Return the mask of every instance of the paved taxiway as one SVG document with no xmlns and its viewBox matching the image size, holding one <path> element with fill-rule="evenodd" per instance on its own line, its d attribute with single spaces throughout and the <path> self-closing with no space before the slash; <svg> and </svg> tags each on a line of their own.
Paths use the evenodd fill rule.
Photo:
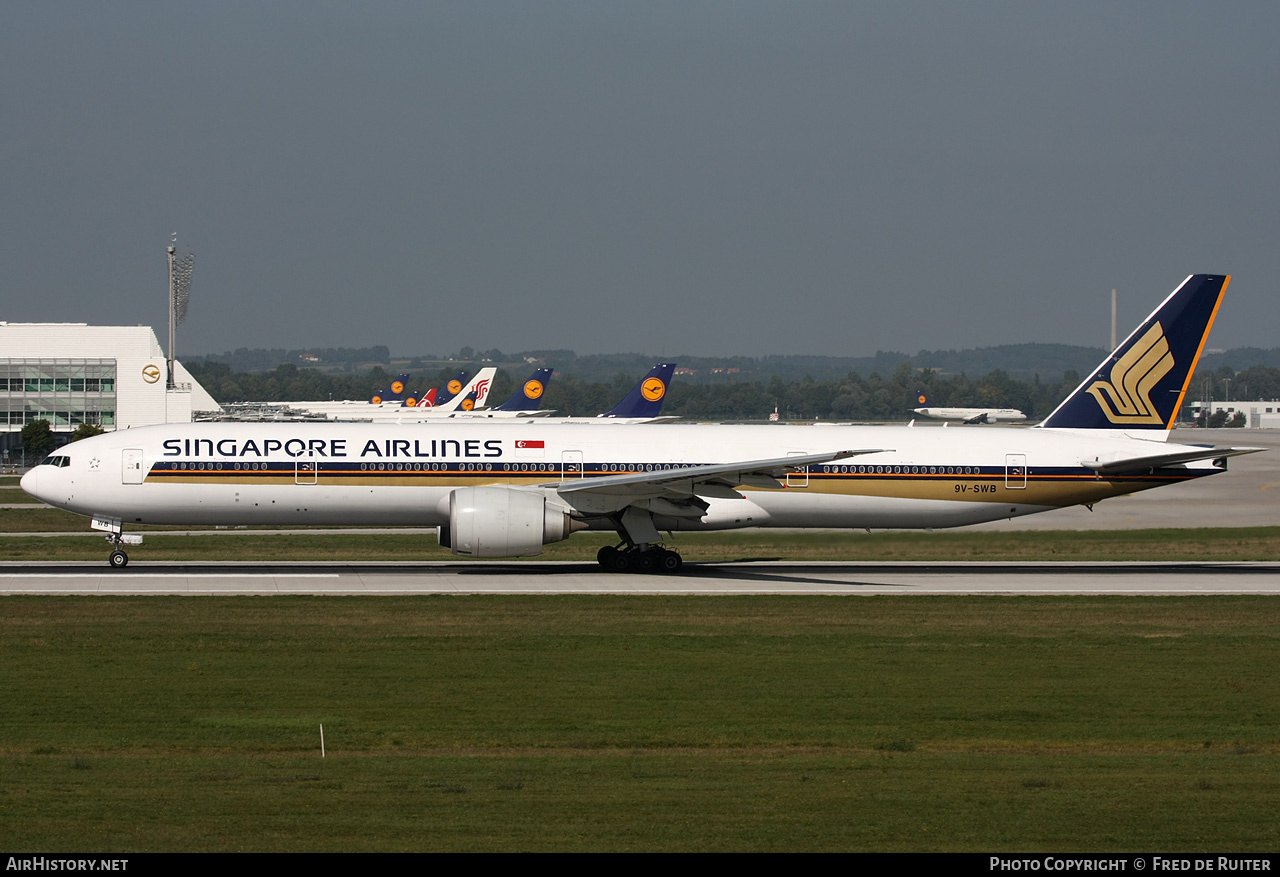
<svg viewBox="0 0 1280 877">
<path fill-rule="evenodd" d="M 621 575 L 601 572 L 594 564 L 557 562 L 474 562 L 334 564 L 290 563 L 133 564 L 126 570 L 111 570 L 98 563 L 0 564 L 0 594 L 97 595 L 262 595 L 593 594 L 730 595 L 735 594 L 826 595 L 1177 595 L 1280 594 L 1280 563 L 1102 563 L 1098 564 L 1026 563 L 897 563 L 785 562 L 689 564 L 682 575 Z"/>
</svg>

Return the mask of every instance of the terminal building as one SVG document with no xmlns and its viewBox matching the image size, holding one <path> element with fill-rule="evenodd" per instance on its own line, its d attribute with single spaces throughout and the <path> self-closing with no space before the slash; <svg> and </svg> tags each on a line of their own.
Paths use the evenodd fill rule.
<svg viewBox="0 0 1280 877">
<path fill-rule="evenodd" d="M 1280 428 L 1280 400 L 1262 400 L 1258 401 L 1227 401 L 1206 403 L 1202 401 L 1192 402 L 1190 406 L 1192 419 L 1197 419 L 1206 408 L 1211 415 L 1221 411 L 1226 413 L 1229 419 L 1241 412 L 1245 417 L 1244 428 L 1256 428 L 1271 429 Z"/>
<path fill-rule="evenodd" d="M 76 323 L 0 323 L 0 456 L 6 463 L 22 463 L 20 432 L 25 424 L 42 419 L 48 421 L 60 445 L 65 443 L 77 426 L 88 422 L 108 431 L 155 424 L 190 422 L 196 414 L 222 411 L 218 404 L 179 363 L 175 363 L 175 387 L 168 388 L 166 357 L 152 328 L 145 326 L 92 326 Z"/>
</svg>

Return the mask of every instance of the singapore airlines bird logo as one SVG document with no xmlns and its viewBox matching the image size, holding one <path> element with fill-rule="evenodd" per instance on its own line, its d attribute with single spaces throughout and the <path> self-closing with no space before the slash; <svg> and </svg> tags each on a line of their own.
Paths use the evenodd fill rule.
<svg viewBox="0 0 1280 877">
<path fill-rule="evenodd" d="M 1151 391 L 1174 367 L 1174 359 L 1161 324 L 1157 322 L 1122 356 L 1115 362 L 1110 373 L 1110 381 L 1096 380 L 1087 390 L 1097 401 L 1108 420 L 1115 424 L 1161 424 L 1162 420 L 1150 398 Z"/>
</svg>

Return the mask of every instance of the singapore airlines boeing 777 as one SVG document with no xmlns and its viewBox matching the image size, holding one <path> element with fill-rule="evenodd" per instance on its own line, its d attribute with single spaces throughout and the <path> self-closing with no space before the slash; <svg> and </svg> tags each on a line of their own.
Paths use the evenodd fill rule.
<svg viewBox="0 0 1280 877">
<path fill-rule="evenodd" d="M 24 476 L 21 487 L 44 502 L 90 517 L 115 545 L 110 564 L 119 567 L 129 562 L 120 546 L 141 540 L 124 528 L 136 524 L 437 526 L 441 544 L 464 557 L 527 557 L 579 530 L 616 531 L 621 542 L 600 552 L 601 564 L 615 570 L 674 571 L 681 567 L 680 555 L 661 546 L 659 531 L 776 527 L 805 528 L 943 528 L 1026 515 L 1195 479 L 1226 470 L 1226 457 L 1256 449 L 1169 444 L 1167 439 L 1227 285 L 1225 275 L 1193 275 L 1183 282 L 1044 422 L 1031 429 L 956 430 L 902 427 L 670 424 L 598 426 L 548 420 L 400 423 L 199 423 L 136 428 L 83 440 L 60 450 Z"/>
</svg>

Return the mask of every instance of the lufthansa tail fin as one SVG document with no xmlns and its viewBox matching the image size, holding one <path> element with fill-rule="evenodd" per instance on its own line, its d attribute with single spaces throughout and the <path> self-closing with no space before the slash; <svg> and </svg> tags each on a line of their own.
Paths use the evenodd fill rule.
<svg viewBox="0 0 1280 877">
<path fill-rule="evenodd" d="M 392 380 L 387 387 L 380 392 L 375 394 L 370 400 L 370 404 L 380 404 L 384 402 L 400 401 L 403 397 L 409 376 L 408 374 L 402 373 Z"/>
<path fill-rule="evenodd" d="M 916 402 L 918 407 L 928 407 L 929 403 L 926 395 L 923 390 L 917 390 L 917 395 Z"/>
<path fill-rule="evenodd" d="M 445 412 L 451 412 L 459 410 L 470 411 L 483 406 L 496 371 L 495 367 L 487 367 L 481 369 L 466 385 L 462 387 L 449 399 L 443 402 L 437 400 L 433 408 Z M 450 381 L 449 389 L 453 389 L 453 381 Z"/>
<path fill-rule="evenodd" d="M 433 388 L 424 393 L 411 393 L 407 394 L 402 402 L 402 407 L 431 407 L 434 403 L 435 394 L 437 389 Z"/>
<path fill-rule="evenodd" d="M 551 368 L 538 368 L 508 400 L 493 410 L 502 411 L 536 411 L 540 406 L 553 371 Z"/>
<path fill-rule="evenodd" d="M 451 401 L 457 394 L 461 392 L 467 381 L 468 375 L 467 371 L 460 371 L 453 376 L 443 387 L 438 390 L 438 394 L 433 403 L 434 407 L 439 407 Z"/>
<path fill-rule="evenodd" d="M 608 418 L 646 418 L 659 416 L 666 395 L 670 381 L 676 367 L 676 363 L 663 363 L 655 366 L 630 392 L 619 404 L 609 411 L 598 416 Z"/>
<path fill-rule="evenodd" d="M 1198 274 L 1189 277 L 1039 426 L 1044 428 L 1170 431 L 1185 398 L 1196 365 L 1230 279 L 1227 275 Z"/>
</svg>

